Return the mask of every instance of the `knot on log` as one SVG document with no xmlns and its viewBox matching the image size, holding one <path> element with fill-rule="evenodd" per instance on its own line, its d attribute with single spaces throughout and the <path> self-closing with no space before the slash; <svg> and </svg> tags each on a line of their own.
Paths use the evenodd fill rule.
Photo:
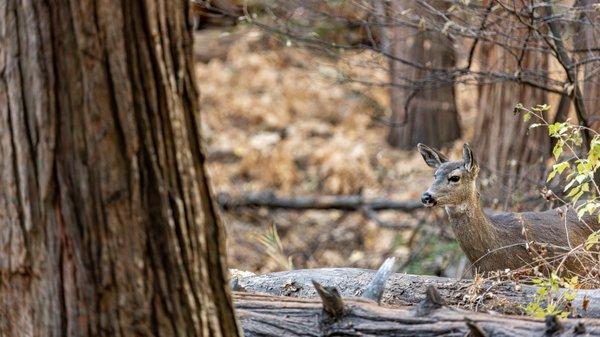
<svg viewBox="0 0 600 337">
<path fill-rule="evenodd" d="M 336 320 L 342 317 L 344 313 L 344 304 L 341 296 L 336 288 L 328 286 L 323 286 L 313 279 L 312 282 L 318 294 L 322 301 L 323 305 L 323 309 L 332 319 Z"/>
<path fill-rule="evenodd" d="M 425 316 L 431 313 L 431 311 L 438 309 L 444 306 L 445 304 L 440 294 L 437 290 L 433 285 L 429 285 L 426 290 L 426 298 L 417 305 L 415 313 L 416 316 L 419 317 Z"/>
</svg>

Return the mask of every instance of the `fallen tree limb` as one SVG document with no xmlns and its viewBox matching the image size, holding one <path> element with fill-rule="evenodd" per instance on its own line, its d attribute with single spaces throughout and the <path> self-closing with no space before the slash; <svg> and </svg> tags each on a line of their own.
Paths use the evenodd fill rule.
<svg viewBox="0 0 600 337">
<path fill-rule="evenodd" d="M 554 335 L 567 336 L 600 336 L 600 320 L 584 319 L 571 319 L 559 321 L 551 316 L 546 322 L 525 317 L 520 317 L 470 312 L 443 306 L 431 307 L 425 315 L 419 315 L 414 308 L 404 307 L 394 308 L 378 306 L 376 303 L 361 299 L 343 299 L 344 311 L 340 316 L 336 317 L 323 310 L 323 303 L 317 299 L 294 298 L 250 293 L 234 292 L 234 301 L 238 318 L 246 337 L 255 336 L 368 336 L 476 336 L 480 337 L 495 336 L 550 336 Z"/>
<path fill-rule="evenodd" d="M 327 195 L 305 196 L 280 197 L 271 191 L 265 191 L 252 192 L 232 197 L 229 193 L 223 192 L 218 193 L 216 199 L 218 204 L 225 210 L 249 207 L 262 207 L 278 209 L 295 210 L 334 210 L 361 211 L 369 217 L 373 216 L 374 212 L 385 210 L 393 210 L 405 212 L 411 212 L 424 208 L 423 204 L 417 200 L 406 200 L 402 201 L 379 198 L 366 199 L 360 195 Z M 538 194 L 523 198 L 522 202 L 541 199 Z M 486 208 L 486 212 L 495 212 Z"/>
<path fill-rule="evenodd" d="M 433 285 L 438 291 L 447 304 L 477 311 L 495 311 L 507 314 L 523 314 L 523 308 L 532 300 L 537 288 L 529 285 L 517 285 L 511 282 L 498 282 L 488 281 L 475 286 L 472 280 L 459 280 L 441 277 L 399 274 L 393 274 L 387 282 L 381 302 L 390 305 L 414 305 L 423 300 L 426 289 L 429 285 Z M 317 296 L 312 283 L 313 280 L 321 284 L 336 287 L 343 297 L 359 296 L 365 287 L 372 279 L 375 271 L 370 270 L 347 268 L 325 268 L 290 271 L 238 278 L 233 289 L 243 289 L 248 292 L 254 293 L 258 292 L 284 296 L 313 298 Z M 600 289 L 598 290 L 580 290 L 574 304 L 581 316 L 600 318 Z M 586 295 L 589 301 L 587 310 L 583 310 L 583 302 Z"/>
<path fill-rule="evenodd" d="M 382 198 L 366 199 L 362 196 L 356 195 L 337 196 L 333 195 L 329 196 L 308 196 L 286 197 L 277 197 L 273 192 L 258 192 L 236 197 L 233 197 L 226 193 L 219 193 L 217 196 L 217 203 L 224 209 L 231 209 L 245 207 L 260 207 L 277 208 L 291 210 L 305 210 L 310 209 L 360 211 L 364 209 L 369 211 L 390 210 L 394 210 L 410 212 L 424 207 L 420 201 L 396 201 Z"/>
</svg>

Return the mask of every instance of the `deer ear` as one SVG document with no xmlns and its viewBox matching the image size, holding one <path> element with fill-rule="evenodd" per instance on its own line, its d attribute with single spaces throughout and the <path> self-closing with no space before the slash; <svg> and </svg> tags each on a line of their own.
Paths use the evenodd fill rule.
<svg viewBox="0 0 600 337">
<path fill-rule="evenodd" d="M 465 169 L 470 172 L 475 172 L 478 168 L 478 166 L 473 154 L 473 152 L 467 142 L 463 146 L 463 160 Z"/>
<path fill-rule="evenodd" d="M 437 168 L 443 163 L 448 161 L 448 158 L 438 151 L 423 144 L 419 143 L 417 147 L 419 151 L 427 165 L 433 168 Z"/>
</svg>

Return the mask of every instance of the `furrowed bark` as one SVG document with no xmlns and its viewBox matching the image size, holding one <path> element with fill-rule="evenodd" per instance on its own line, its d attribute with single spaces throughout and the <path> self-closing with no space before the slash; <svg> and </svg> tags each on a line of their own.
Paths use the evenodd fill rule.
<svg viewBox="0 0 600 337">
<path fill-rule="evenodd" d="M 419 143 L 424 143 L 438 148 L 446 145 L 460 137 L 461 133 L 458 117 L 453 80 L 426 67 L 448 69 L 456 67 L 456 58 L 452 41 L 441 33 L 410 28 L 399 25 L 392 28 L 392 34 L 389 48 L 393 56 L 424 65 L 425 69 L 419 69 L 405 65 L 396 61 L 390 61 L 390 80 L 393 85 L 390 91 L 391 122 L 386 141 L 392 146 L 407 149 L 413 149 Z M 400 13 L 406 10 L 412 10 L 418 17 L 423 16 L 432 22 L 442 23 L 439 18 L 429 14 L 429 11 L 423 8 L 423 4 L 416 1 L 398 1 L 389 2 L 390 8 L 395 13 Z M 450 6 L 443 1 L 427 1 L 433 7 L 443 12 Z M 411 90 L 401 89 L 402 85 L 409 85 L 415 88 Z"/>
<path fill-rule="evenodd" d="M 589 122 L 587 121 L 588 115 L 584 96 L 577 79 L 577 76 L 573 67 L 573 63 L 567 51 L 563 41 L 561 29 L 555 21 L 549 19 L 548 26 L 552 34 L 553 42 L 555 48 L 556 56 L 566 72 L 569 83 L 573 86 L 572 97 L 574 104 L 577 117 L 580 125 L 584 127 L 589 127 Z M 591 138 L 589 130 L 585 129 L 581 130 L 583 141 L 583 147 L 587 150 L 589 150 L 589 142 Z M 548 0 L 545 0 L 544 14 L 550 17 L 553 15 L 552 2 Z"/>
<path fill-rule="evenodd" d="M 224 275 L 224 234 L 217 217 L 204 170 L 204 156 L 199 137 L 198 94 L 193 78 L 192 40 L 188 22 L 188 1 L 58 1 L 0 0 L 0 187 L 0 336 L 237 336 L 237 327 Z"/>
<path fill-rule="evenodd" d="M 524 193 L 544 180 L 546 172 L 545 160 L 551 156 L 551 138 L 541 129 L 529 129 L 530 122 L 525 122 L 521 116 L 514 116 L 513 111 L 516 104 L 521 103 L 527 107 L 548 103 L 548 92 L 543 90 L 506 81 L 499 81 L 478 86 L 478 112 L 476 116 L 473 135 L 470 142 L 473 146 L 477 159 L 483 170 L 482 175 L 493 177 L 482 192 L 486 196 L 497 198 L 506 210 L 512 204 L 514 195 L 518 193 Z M 501 24 L 507 35 L 522 38 L 523 44 L 517 49 L 513 50 L 480 40 L 474 51 L 483 68 L 500 72 L 517 73 L 520 80 L 531 79 L 531 74 L 546 73 L 549 69 L 548 55 L 524 48 L 519 48 L 524 45 L 539 46 L 541 42 L 530 37 L 533 32 L 522 28 L 522 24 L 517 18 L 508 16 Z M 525 10 L 526 6 L 522 1 L 513 3 L 518 10 Z M 483 2 L 486 6 L 495 6 L 497 1 L 487 0 Z M 536 78 L 541 85 L 548 81 L 543 78 Z M 564 103 L 569 104 L 568 98 Z M 504 42 L 504 38 L 499 38 Z"/>
<path fill-rule="evenodd" d="M 381 300 L 383 304 L 396 306 L 401 305 L 414 305 L 420 303 L 424 298 L 429 286 L 435 287 L 447 305 L 457 306 L 476 311 L 493 311 L 509 314 L 523 314 L 525 306 L 532 301 L 537 288 L 529 285 L 519 285 L 509 282 L 485 282 L 477 286 L 473 286 L 473 280 L 459 280 L 433 276 L 411 275 L 397 273 L 390 276 Z M 236 288 L 251 293 L 265 293 L 280 296 L 286 296 L 306 298 L 317 298 L 312 281 L 317 281 L 320 285 L 335 287 L 343 297 L 360 296 L 373 277 L 375 272 L 371 270 L 347 268 L 322 268 L 290 271 L 238 278 Z M 595 290 L 580 290 L 574 303 L 577 313 L 583 317 L 600 318 L 600 289 Z M 589 300 L 587 310 L 583 310 L 584 296 Z"/>
</svg>

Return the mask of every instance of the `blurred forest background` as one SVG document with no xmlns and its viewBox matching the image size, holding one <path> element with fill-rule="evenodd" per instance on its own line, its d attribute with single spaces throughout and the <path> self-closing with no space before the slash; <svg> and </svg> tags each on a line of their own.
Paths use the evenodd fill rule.
<svg viewBox="0 0 600 337">
<path fill-rule="evenodd" d="M 466 140 L 472 145 L 483 170 L 480 181 L 484 206 L 498 210 L 545 209 L 555 205 L 543 197 L 545 188 L 558 189 L 545 183 L 553 147 L 545 130 L 528 130 L 528 124 L 512 112 L 517 102 L 527 106 L 546 103 L 551 105 L 549 122 L 566 120 L 598 130 L 600 123 L 600 58 L 599 27 L 600 5 L 592 0 L 553 1 L 527 0 L 447 0 L 249 1 L 222 0 L 194 2 L 195 43 L 204 132 L 213 187 L 222 206 L 228 234 L 229 267 L 260 273 L 296 268 L 339 266 L 375 268 L 388 256 L 398 256 L 402 272 L 451 276 L 463 276 L 467 263 L 441 210 L 420 209 L 417 200 L 430 183 L 433 172 L 422 161 L 414 146 L 419 142 L 438 147 L 456 158 Z M 247 207 L 257 198 L 271 204 L 274 198 L 322 197 L 407 203 L 399 209 L 375 210 L 362 204 L 352 209 L 311 209 L 291 210 L 268 207 Z"/>
</svg>

